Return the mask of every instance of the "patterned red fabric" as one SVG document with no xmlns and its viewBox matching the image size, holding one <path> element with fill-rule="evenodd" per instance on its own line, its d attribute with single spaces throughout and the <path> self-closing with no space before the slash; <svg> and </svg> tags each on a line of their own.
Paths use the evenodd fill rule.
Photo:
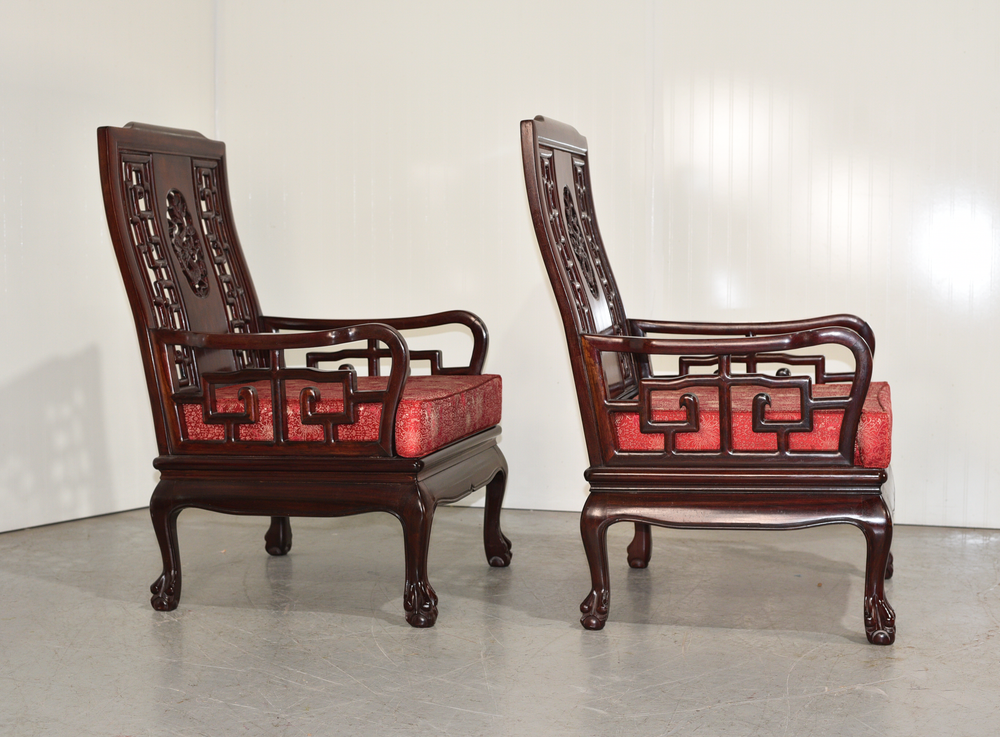
<svg viewBox="0 0 1000 737">
<path fill-rule="evenodd" d="M 765 419 L 781 421 L 799 420 L 801 416 L 799 391 L 792 389 L 770 389 L 752 386 L 733 387 L 733 433 L 734 449 L 740 451 L 764 451 L 777 449 L 776 433 L 759 433 L 752 430 L 752 402 L 754 397 L 763 391 L 771 396 L 771 407 L 765 410 Z M 710 387 L 697 387 L 676 391 L 653 391 L 652 396 L 652 420 L 677 422 L 686 420 L 686 410 L 680 407 L 679 398 L 689 392 L 698 396 L 700 428 L 697 433 L 675 433 L 676 449 L 680 451 L 715 450 L 720 449 L 719 394 L 717 389 Z M 869 468 L 886 468 L 890 464 L 892 419 L 890 388 L 887 382 L 872 382 L 864 403 L 856 441 L 854 465 Z M 843 411 L 825 410 L 813 412 L 813 431 L 808 433 L 790 433 L 789 448 L 794 451 L 833 451 L 837 450 Z M 652 451 L 665 449 L 663 433 L 644 433 L 640 431 L 639 414 L 635 413 L 612 413 L 617 446 L 622 451 Z M 813 398 L 847 396 L 850 384 L 820 384 L 813 386 Z"/>
<path fill-rule="evenodd" d="M 397 455 L 411 458 L 422 457 L 458 440 L 499 424 L 501 418 L 502 392 L 501 377 L 494 375 L 412 376 L 406 382 L 397 413 L 395 435 Z M 286 407 L 288 438 L 294 441 L 323 441 L 323 427 L 301 423 L 300 392 L 307 387 L 316 387 L 321 394 L 315 411 L 327 413 L 342 412 L 344 405 L 342 386 L 338 383 L 325 384 L 296 379 L 286 383 Z M 382 408 L 381 404 L 365 403 L 357 405 L 357 423 L 335 426 L 335 440 L 377 441 Z M 239 426 L 239 440 L 245 441 L 270 442 L 273 438 L 273 417 L 268 381 L 248 384 L 256 389 L 259 402 L 259 422 Z M 223 440 L 223 426 L 204 424 L 201 404 L 183 406 L 182 420 L 184 437 L 189 440 Z M 242 413 L 245 409 L 237 394 L 241 385 L 217 389 L 215 412 Z M 357 377 L 358 391 L 384 390 L 388 382 L 388 377 Z"/>
</svg>

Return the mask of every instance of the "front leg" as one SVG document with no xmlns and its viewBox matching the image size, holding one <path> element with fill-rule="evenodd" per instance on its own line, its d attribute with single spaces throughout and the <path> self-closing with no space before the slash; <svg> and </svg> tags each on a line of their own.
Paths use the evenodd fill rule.
<svg viewBox="0 0 1000 737">
<path fill-rule="evenodd" d="M 864 609 L 864 619 L 867 638 L 871 644 L 888 645 L 893 643 L 895 638 L 895 615 L 885 596 L 884 583 L 889 568 L 890 548 L 892 536 L 892 521 L 884 504 L 880 498 L 877 503 L 876 514 L 870 515 L 862 528 L 866 538 L 867 546 Z"/>
<path fill-rule="evenodd" d="M 502 532 L 500 526 L 500 515 L 505 489 L 507 473 L 505 469 L 498 472 L 487 485 L 486 492 L 484 523 L 484 544 L 486 557 L 491 567 L 505 567 L 509 565 L 512 557 L 511 551 L 512 547 L 511 542 Z"/>
<path fill-rule="evenodd" d="M 403 527 L 405 560 L 405 578 L 403 601 L 406 620 L 412 627 L 423 628 L 432 627 L 435 623 L 438 615 L 437 596 L 427 577 L 427 567 L 430 533 L 435 509 L 432 503 L 422 498 L 418 490 L 414 490 L 403 504 L 398 515 Z"/>
<path fill-rule="evenodd" d="M 176 523 L 181 507 L 175 505 L 174 494 L 174 482 L 161 480 L 154 491 L 150 503 L 150 515 L 160 550 L 163 567 L 162 573 L 150 587 L 152 595 L 150 602 L 154 609 L 160 611 L 171 611 L 177 608 L 181 593 L 181 568 Z"/>
<path fill-rule="evenodd" d="M 581 515 L 581 533 L 591 573 L 592 583 L 592 590 L 581 605 L 581 623 L 586 629 L 599 630 L 603 628 L 608 617 L 610 606 L 610 590 L 606 532 L 610 522 L 607 518 L 606 504 L 601 503 L 600 494 L 592 491 Z"/>
</svg>

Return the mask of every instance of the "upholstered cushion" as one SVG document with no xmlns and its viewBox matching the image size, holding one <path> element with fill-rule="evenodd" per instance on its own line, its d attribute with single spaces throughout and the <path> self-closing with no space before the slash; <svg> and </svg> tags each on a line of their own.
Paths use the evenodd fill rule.
<svg viewBox="0 0 1000 737">
<path fill-rule="evenodd" d="M 396 453 L 404 457 L 422 457 L 455 441 L 498 424 L 501 417 L 502 379 L 497 375 L 411 376 L 407 380 L 397 413 L 395 435 Z M 286 383 L 286 406 L 288 439 L 295 441 L 323 441 L 323 426 L 301 423 L 300 392 L 307 387 L 316 387 L 321 395 L 314 411 L 325 413 L 342 412 L 344 404 L 341 384 L 320 384 L 303 380 L 294 380 Z M 381 404 L 363 403 L 357 405 L 357 423 L 336 425 L 335 438 L 341 440 L 377 441 L 382 408 Z M 259 422 L 239 426 L 239 440 L 269 442 L 273 439 L 273 416 L 268 382 L 249 384 L 256 389 L 259 403 Z M 190 440 L 223 440 L 222 425 L 204 424 L 202 404 L 187 404 L 182 415 L 185 437 Z M 239 385 L 217 389 L 214 413 L 243 413 L 244 406 L 238 395 Z M 385 390 L 388 377 L 359 377 L 356 384 L 359 391 Z"/>
<path fill-rule="evenodd" d="M 796 389 L 768 389 L 757 386 L 741 386 L 733 388 L 733 448 L 738 451 L 758 451 L 777 450 L 776 433 L 754 432 L 752 428 L 752 403 L 755 396 L 763 392 L 771 396 L 771 406 L 765 410 L 765 420 L 790 421 L 801 419 L 800 394 Z M 679 398 L 689 392 L 698 396 L 700 428 L 696 433 L 675 433 L 676 449 L 680 451 L 719 450 L 720 446 L 719 411 L 719 395 L 716 389 L 709 387 L 697 387 L 678 391 L 656 391 L 652 393 L 652 420 L 677 422 L 686 420 L 686 410 L 680 407 Z M 858 466 L 872 468 L 887 468 L 891 459 L 891 434 L 892 422 L 890 388 L 886 382 L 872 382 L 864 403 L 856 441 L 854 463 Z M 812 433 L 793 432 L 788 436 L 791 451 L 833 451 L 837 449 L 843 411 L 825 410 L 814 412 Z M 617 445 L 620 450 L 633 451 L 664 450 L 664 436 L 660 433 L 641 433 L 638 412 L 613 414 Z M 814 384 L 813 393 L 814 398 L 848 395 L 850 384 Z"/>
</svg>

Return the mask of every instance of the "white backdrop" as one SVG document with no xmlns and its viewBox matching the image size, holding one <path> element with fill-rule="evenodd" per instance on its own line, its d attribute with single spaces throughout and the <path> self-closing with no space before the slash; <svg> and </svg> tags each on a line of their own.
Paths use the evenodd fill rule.
<svg viewBox="0 0 1000 737">
<path fill-rule="evenodd" d="M 169 13 L 152 4 L 113 0 L 84 3 L 38 0 L 5 3 L 0 31 L 0 325 L 4 354 L 0 377 L 0 531 L 147 505 L 157 475 L 150 464 L 156 449 L 141 362 L 127 302 L 108 235 L 98 173 L 96 127 L 133 120 L 211 130 L 214 119 L 214 26 L 212 6 L 198 0 L 174 2 Z"/>
<path fill-rule="evenodd" d="M 996 400 L 984 387 L 998 356 L 992 338 L 1000 324 L 1000 143 L 1000 55 L 992 33 L 1000 24 L 1000 6 L 971 2 L 841 2 L 827 10 L 796 2 L 528 2 L 190 2 L 166 14 L 129 3 L 100 0 L 84 14 L 69 3 L 20 5 L 0 33 L 0 142 L 4 333 L 9 350 L 0 375 L 5 410 L 0 425 L 0 530 L 145 505 L 156 478 L 150 464 L 155 448 L 133 329 L 103 221 L 93 129 L 134 119 L 201 130 L 227 141 L 236 218 L 266 313 L 374 318 L 463 307 L 483 316 L 492 334 L 487 370 L 504 375 L 504 450 L 511 468 L 508 507 L 578 510 L 585 500 L 585 451 L 561 329 L 533 237 L 521 177 L 517 122 L 540 113 L 573 124 L 590 139 L 596 207 L 628 312 L 635 317 L 718 320 L 781 319 L 848 311 L 869 319 L 878 336 L 875 376 L 893 383 L 897 523 L 1000 527 L 1000 467 L 989 457 Z M 95 5 L 119 22 L 92 21 Z"/>
</svg>

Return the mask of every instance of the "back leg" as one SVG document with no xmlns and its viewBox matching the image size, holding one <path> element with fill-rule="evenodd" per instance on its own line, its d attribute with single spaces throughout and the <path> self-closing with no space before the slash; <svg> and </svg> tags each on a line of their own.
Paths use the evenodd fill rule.
<svg viewBox="0 0 1000 737">
<path fill-rule="evenodd" d="M 636 522 L 634 538 L 627 549 L 628 562 L 631 568 L 639 569 L 643 569 L 648 566 L 651 556 L 651 524 Z"/>
<path fill-rule="evenodd" d="M 498 472 L 487 485 L 486 492 L 484 523 L 484 544 L 486 557 L 491 567 L 505 567 L 509 565 L 512 557 L 511 551 L 512 547 L 511 541 L 502 533 L 500 526 L 500 515 L 506 482 L 506 469 Z"/>
<path fill-rule="evenodd" d="M 290 550 L 292 546 L 292 534 L 289 517 L 271 517 L 271 523 L 269 528 L 265 535 L 265 548 L 268 553 L 273 556 L 281 556 L 287 554 Z"/>
</svg>

